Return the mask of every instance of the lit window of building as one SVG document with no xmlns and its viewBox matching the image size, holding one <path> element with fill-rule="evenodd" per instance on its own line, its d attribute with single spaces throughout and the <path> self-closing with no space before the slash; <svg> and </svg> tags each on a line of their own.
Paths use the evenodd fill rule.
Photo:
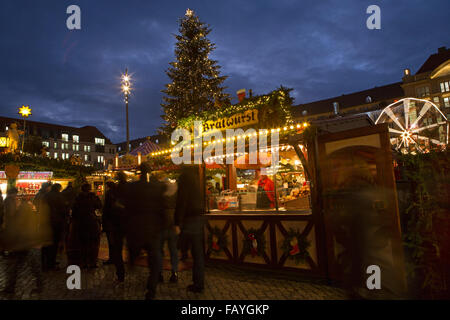
<svg viewBox="0 0 450 320">
<path fill-rule="evenodd" d="M 440 106 L 440 102 L 439 97 L 434 97 L 433 99 L 433 103 L 437 105 L 439 107 Z"/>
<path fill-rule="evenodd" d="M 85 145 L 84 147 L 84 151 L 86 152 L 90 152 L 90 146 L 89 145 Z"/>
<path fill-rule="evenodd" d="M 68 141 L 68 139 L 69 135 L 67 134 L 62 134 L 62 140 L 64 141 Z"/>
<path fill-rule="evenodd" d="M 73 147 L 73 151 L 79 151 L 79 145 L 73 144 L 72 147 Z"/>
<path fill-rule="evenodd" d="M 450 97 L 446 97 L 443 99 L 444 103 L 444 107 L 445 107 L 449 108 L 450 106 Z"/>
<path fill-rule="evenodd" d="M 73 135 L 72 138 L 73 138 L 73 142 L 78 143 L 79 143 L 79 136 L 77 135 Z"/>
<path fill-rule="evenodd" d="M 417 95 L 419 98 L 427 96 L 430 94 L 430 90 L 429 86 L 421 86 L 423 87 L 419 87 L 416 89 Z"/>
<path fill-rule="evenodd" d="M 85 161 L 89 161 L 88 158 L 89 160 L 89 156 L 88 155 L 84 155 L 84 159 Z"/>
<path fill-rule="evenodd" d="M 101 138 L 97 138 L 96 136 L 95 140 L 95 144 L 102 145 L 106 144 L 105 143 L 105 139 Z"/>
<path fill-rule="evenodd" d="M 58 143 L 56 142 L 54 142 L 54 149 L 57 149 L 58 147 Z"/>
<path fill-rule="evenodd" d="M 56 151 L 54 154 L 54 159 L 57 159 L 58 158 L 58 154 Z"/>
<path fill-rule="evenodd" d="M 97 162 L 99 163 L 103 163 L 104 157 L 105 156 L 97 156 Z"/>
<path fill-rule="evenodd" d="M 441 82 L 440 85 L 441 92 L 450 92 L 450 81 L 444 81 L 446 82 Z"/>
<path fill-rule="evenodd" d="M 48 147 L 49 147 L 50 143 L 47 141 L 43 141 L 42 144 L 43 146 Z"/>
</svg>

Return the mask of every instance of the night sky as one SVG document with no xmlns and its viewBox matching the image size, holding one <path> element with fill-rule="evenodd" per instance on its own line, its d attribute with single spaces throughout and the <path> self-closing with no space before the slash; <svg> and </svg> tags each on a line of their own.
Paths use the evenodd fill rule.
<svg viewBox="0 0 450 320">
<path fill-rule="evenodd" d="M 450 0 L 378 0 L 330 1 L 320 0 L 188 1 L 130 0 L 124 1 L 0 0 L 0 116 L 16 117 L 18 105 L 30 105 L 33 110 L 32 120 L 76 126 L 95 125 L 114 142 L 125 141 L 125 109 L 120 90 L 120 74 L 127 66 L 134 77 L 134 90 L 130 100 L 130 136 L 135 138 L 154 134 L 161 123 L 162 88 L 169 80 L 165 73 L 169 62 L 174 59 L 174 35 L 178 30 L 178 20 L 189 7 L 214 30 L 208 36 L 218 46 L 212 56 L 222 67 L 222 74 L 229 76 L 225 84 L 229 93 L 235 98 L 237 90 L 243 88 L 252 89 L 255 94 L 267 93 L 281 85 L 294 88 L 295 105 L 400 81 L 404 67 L 410 67 L 414 73 L 431 53 L 435 53 L 440 46 L 450 47 Z M 381 6 L 381 30 L 367 30 L 366 25 L 366 9 L 371 3 Z M 66 26 L 66 9 L 71 3 L 81 7 L 81 30 L 68 30 Z"/>
</svg>

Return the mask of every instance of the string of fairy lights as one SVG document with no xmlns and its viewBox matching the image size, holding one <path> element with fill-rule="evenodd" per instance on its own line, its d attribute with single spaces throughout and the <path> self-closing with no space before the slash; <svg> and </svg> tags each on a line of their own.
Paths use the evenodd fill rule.
<svg viewBox="0 0 450 320">
<path fill-rule="evenodd" d="M 267 135 L 268 133 L 272 133 L 279 132 L 284 134 L 289 132 L 293 130 L 297 130 L 297 131 L 306 129 L 310 125 L 306 122 L 300 123 L 292 124 L 288 126 L 269 129 L 259 129 L 257 134 L 256 130 L 252 133 L 239 135 L 228 138 L 217 139 L 203 142 L 203 146 L 214 145 L 218 145 L 227 142 L 235 141 L 248 138 L 255 137 L 259 135 Z M 199 147 L 199 143 L 191 143 L 190 145 L 186 145 L 182 147 L 174 148 L 169 148 L 165 149 L 155 152 L 151 153 L 151 157 L 165 156 L 174 152 L 178 152 L 187 147 L 193 149 Z M 173 140 L 171 144 L 174 144 Z"/>
</svg>

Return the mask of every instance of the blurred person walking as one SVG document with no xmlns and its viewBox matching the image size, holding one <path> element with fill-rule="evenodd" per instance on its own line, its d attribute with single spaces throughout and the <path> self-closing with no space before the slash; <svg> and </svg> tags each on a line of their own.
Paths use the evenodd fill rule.
<svg viewBox="0 0 450 320">
<path fill-rule="evenodd" d="M 58 264 L 56 260 L 60 244 L 63 239 L 63 234 L 68 214 L 68 208 L 61 193 L 61 185 L 57 183 L 51 186 L 51 190 L 43 198 L 43 206 L 41 206 L 41 210 L 47 210 L 49 214 L 50 223 L 52 234 L 52 244 L 42 248 L 42 266 L 44 271 L 52 270 L 56 269 Z"/>
<path fill-rule="evenodd" d="M 0 191 L 0 232 L 2 229 L 3 225 L 4 209 L 4 205 L 3 196 L 1 190 Z"/>
<path fill-rule="evenodd" d="M 43 284 L 42 282 L 38 248 L 40 244 L 40 239 L 37 231 L 36 224 L 37 217 L 30 202 L 25 200 L 20 202 L 17 196 L 18 190 L 14 187 L 7 190 L 7 196 L 4 202 L 4 228 L 0 233 L 0 250 L 6 251 L 4 257 L 6 261 L 6 285 L 2 293 L 9 295 L 14 295 L 18 272 L 27 262 L 30 263 L 31 271 L 36 280 L 36 287 L 32 289 L 32 293 L 41 293 Z"/>
<path fill-rule="evenodd" d="M 113 225 L 114 209 L 116 200 L 115 193 L 115 183 L 109 180 L 106 184 L 105 200 L 102 215 L 102 231 L 104 231 L 106 235 L 108 244 L 108 255 L 109 259 L 103 263 L 105 265 L 113 263 L 112 255 L 113 247 Z"/>
<path fill-rule="evenodd" d="M 100 241 L 100 225 L 99 220 L 96 214 L 96 210 L 100 210 L 102 206 L 101 202 L 98 196 L 91 192 L 91 185 L 86 183 L 82 185 L 80 194 L 76 197 L 72 211 L 72 217 L 71 234 L 69 235 L 71 244 L 70 247 L 72 254 L 69 258 L 70 262 L 78 265 L 83 268 L 96 268 Z M 73 255 L 74 251 L 78 254 Z"/>
<path fill-rule="evenodd" d="M 166 224 L 167 228 L 162 231 L 161 244 L 161 251 L 164 256 L 164 247 L 167 240 L 170 255 L 171 267 L 172 272 L 169 282 L 178 282 L 178 265 L 179 261 L 177 243 L 178 245 L 178 236 L 175 231 L 174 224 L 174 216 L 176 205 L 177 186 L 176 182 L 171 182 L 167 179 L 165 182 L 167 189 L 164 194 L 166 205 L 167 206 L 165 211 L 166 217 Z M 159 279 L 160 283 L 164 281 L 162 271 L 164 266 L 161 264 Z"/>
<path fill-rule="evenodd" d="M 146 250 L 148 255 L 148 264 L 150 268 L 150 273 L 147 284 L 147 288 L 146 299 L 154 299 L 156 295 L 156 291 L 158 282 L 158 277 L 162 262 L 161 249 L 161 235 L 162 231 L 166 226 L 165 212 L 166 204 L 165 206 L 163 195 L 166 190 L 165 184 L 153 180 L 148 183 L 148 177 L 150 173 L 150 167 L 146 164 L 142 164 L 140 180 L 129 185 L 126 198 L 127 224 L 127 239 L 130 255 L 130 261 L 132 265 L 142 249 Z"/>
<path fill-rule="evenodd" d="M 177 234 L 183 233 L 186 240 L 190 242 L 191 246 L 191 251 L 193 259 L 193 284 L 187 287 L 187 291 L 198 292 L 204 291 L 204 274 L 205 270 L 203 241 L 204 237 L 204 219 L 203 215 L 204 211 L 204 204 L 199 181 L 200 181 L 198 167 L 194 166 L 184 166 L 178 181 L 178 189 L 176 207 L 174 219 L 175 230 Z"/>
<path fill-rule="evenodd" d="M 107 236 L 109 251 L 109 260 L 105 264 L 114 263 L 116 270 L 116 274 L 119 282 L 124 282 L 125 272 L 123 258 L 122 254 L 125 232 L 126 217 L 123 199 L 126 193 L 126 180 L 122 175 L 118 175 L 120 184 L 116 185 L 112 182 L 107 182 L 108 190 L 105 197 L 105 203 L 102 218 L 103 229 Z"/>
</svg>

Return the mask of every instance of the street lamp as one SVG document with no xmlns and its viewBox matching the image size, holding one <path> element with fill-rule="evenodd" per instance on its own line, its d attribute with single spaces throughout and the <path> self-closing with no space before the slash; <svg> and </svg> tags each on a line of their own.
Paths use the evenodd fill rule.
<svg viewBox="0 0 450 320">
<path fill-rule="evenodd" d="M 22 116 L 24 120 L 24 124 L 23 127 L 24 131 L 22 140 L 22 144 L 21 148 L 22 152 L 23 152 L 25 136 L 26 128 L 26 118 L 27 118 L 32 114 L 31 111 L 32 111 L 30 107 L 28 106 L 23 106 L 19 108 L 19 112 L 18 113 Z"/>
<path fill-rule="evenodd" d="M 122 75 L 121 80 L 122 87 L 121 88 L 124 95 L 126 106 L 126 136 L 127 138 L 126 149 L 127 155 L 129 152 L 129 122 L 128 109 L 128 105 L 129 95 L 131 91 L 131 78 L 129 74 L 128 73 L 128 69 L 126 69 L 125 73 Z"/>
</svg>

